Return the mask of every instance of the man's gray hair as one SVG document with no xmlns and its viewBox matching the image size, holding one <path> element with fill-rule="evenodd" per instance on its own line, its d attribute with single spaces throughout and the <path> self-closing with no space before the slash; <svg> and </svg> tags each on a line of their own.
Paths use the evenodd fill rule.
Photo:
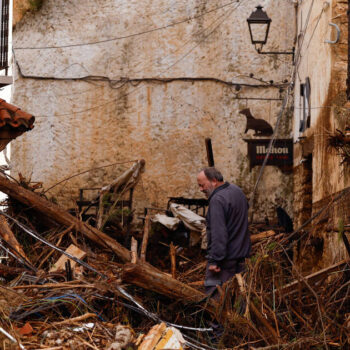
<svg viewBox="0 0 350 350">
<path fill-rule="evenodd" d="M 214 167 L 206 167 L 202 169 L 202 170 L 207 178 L 207 179 L 211 181 L 216 180 L 219 182 L 223 182 L 224 180 L 223 176 L 219 170 Z"/>
</svg>

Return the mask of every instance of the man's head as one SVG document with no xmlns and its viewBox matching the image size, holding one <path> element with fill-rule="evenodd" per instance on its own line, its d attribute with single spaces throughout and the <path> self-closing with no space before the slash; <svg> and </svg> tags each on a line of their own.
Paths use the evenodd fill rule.
<svg viewBox="0 0 350 350">
<path fill-rule="evenodd" d="M 200 191 L 204 193 L 205 194 L 208 199 L 212 193 L 215 189 L 223 184 L 223 177 L 220 171 L 219 171 L 214 167 L 208 167 L 203 169 L 198 173 L 197 178 L 198 185 L 200 189 Z"/>
</svg>

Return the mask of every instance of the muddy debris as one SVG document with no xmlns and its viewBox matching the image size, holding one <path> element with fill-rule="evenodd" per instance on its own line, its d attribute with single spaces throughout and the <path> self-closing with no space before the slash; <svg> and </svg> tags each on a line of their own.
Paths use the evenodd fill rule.
<svg viewBox="0 0 350 350">
<path fill-rule="evenodd" d="M 0 215 L 1 252 L 0 257 L 0 344 L 3 349 L 152 349 L 283 349 L 327 349 L 346 348 L 350 345 L 349 290 L 349 259 L 306 275 L 301 274 L 293 259 L 300 234 L 286 233 L 283 227 L 260 223 L 250 224 L 253 250 L 245 271 L 219 288 L 220 296 L 218 301 L 206 298 L 203 284 L 206 261 L 202 242 L 203 220 L 195 214 L 196 224 L 187 221 L 179 203 L 175 207 L 148 211 L 141 221 L 122 222 L 113 212 L 122 209 L 120 197 L 136 185 L 143 163 L 136 163 L 132 171 L 120 177 L 110 186 L 105 187 L 95 202 L 100 211 L 94 219 L 82 220 L 82 215 L 75 216 L 44 197 L 39 189 L 21 185 L 3 175 L 0 178 L 0 190 L 8 195 Z M 224 327 L 224 333 L 219 343 L 211 343 L 211 322 L 215 317 Z M 181 213 L 182 217 L 174 215 L 176 211 Z"/>
</svg>

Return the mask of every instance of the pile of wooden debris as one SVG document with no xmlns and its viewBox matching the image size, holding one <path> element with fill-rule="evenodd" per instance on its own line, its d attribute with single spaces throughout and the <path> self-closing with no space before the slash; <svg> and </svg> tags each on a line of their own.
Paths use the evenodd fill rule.
<svg viewBox="0 0 350 350">
<path fill-rule="evenodd" d="M 292 262 L 293 242 L 280 230 L 266 230 L 263 225 L 252 226 L 253 253 L 246 272 L 220 288 L 220 302 L 207 298 L 202 287 L 206 261 L 199 245 L 179 247 L 165 226 L 157 237 L 157 224 L 153 224 L 149 215 L 145 217 L 142 229 L 130 228 L 131 240 L 123 245 L 102 231 L 77 218 L 32 190 L 22 186 L 2 175 L 0 179 L 0 190 L 8 195 L 7 207 L 0 215 L 1 255 L 0 312 L 0 342 L 3 349 L 120 349 L 206 349 L 221 348 L 246 349 L 346 348 L 350 343 L 349 297 L 350 286 L 348 260 L 308 276 L 302 276 Z M 225 332 L 220 345 L 210 343 L 210 320 L 215 317 L 225 326 Z M 108 214 L 104 213 L 99 226 L 104 228 Z"/>
</svg>

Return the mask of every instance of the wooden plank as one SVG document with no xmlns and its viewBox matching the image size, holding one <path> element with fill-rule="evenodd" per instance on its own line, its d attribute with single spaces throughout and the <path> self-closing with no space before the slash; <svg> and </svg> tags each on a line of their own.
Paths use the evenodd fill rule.
<svg viewBox="0 0 350 350">
<path fill-rule="evenodd" d="M 277 234 L 276 233 L 276 232 L 272 230 L 267 231 L 263 232 L 262 232 L 258 234 L 251 235 L 251 241 L 253 244 L 265 238 L 271 237 Z"/>
<path fill-rule="evenodd" d="M 141 261 L 146 261 L 146 253 L 148 241 L 149 233 L 149 226 L 150 220 L 149 215 L 146 215 L 144 227 L 144 231 L 142 243 L 140 257 Z"/>
<path fill-rule="evenodd" d="M 131 242 L 131 263 L 135 264 L 137 261 L 137 248 L 138 244 L 137 240 L 132 237 Z"/>
<path fill-rule="evenodd" d="M 314 283 L 325 275 L 336 271 L 348 262 L 350 261 L 348 260 L 342 260 L 342 261 L 323 269 L 311 274 L 304 277 L 305 280 L 309 283 Z M 303 284 L 305 283 L 301 280 L 296 280 L 276 290 L 277 293 L 285 295 L 287 293 L 292 293 L 298 290 L 298 285 L 301 284 L 305 285 Z"/>
<path fill-rule="evenodd" d="M 152 327 L 148 334 L 145 337 L 142 343 L 141 344 L 138 348 L 138 350 L 154 350 L 155 347 L 162 336 L 166 328 L 166 324 L 162 323 Z"/>
<path fill-rule="evenodd" d="M 76 262 L 70 259 L 65 255 L 62 255 L 49 271 L 51 274 L 51 272 L 55 272 L 66 269 L 65 268 L 65 263 L 69 260 L 70 260 L 71 266 L 73 269 L 76 264 Z M 77 247 L 73 244 L 72 244 L 64 251 L 71 255 L 79 259 L 83 259 L 86 255 L 86 252 Z"/>
<path fill-rule="evenodd" d="M 170 245 L 170 251 L 171 269 L 171 274 L 172 278 L 176 279 L 176 249 L 172 242 Z"/>
</svg>

